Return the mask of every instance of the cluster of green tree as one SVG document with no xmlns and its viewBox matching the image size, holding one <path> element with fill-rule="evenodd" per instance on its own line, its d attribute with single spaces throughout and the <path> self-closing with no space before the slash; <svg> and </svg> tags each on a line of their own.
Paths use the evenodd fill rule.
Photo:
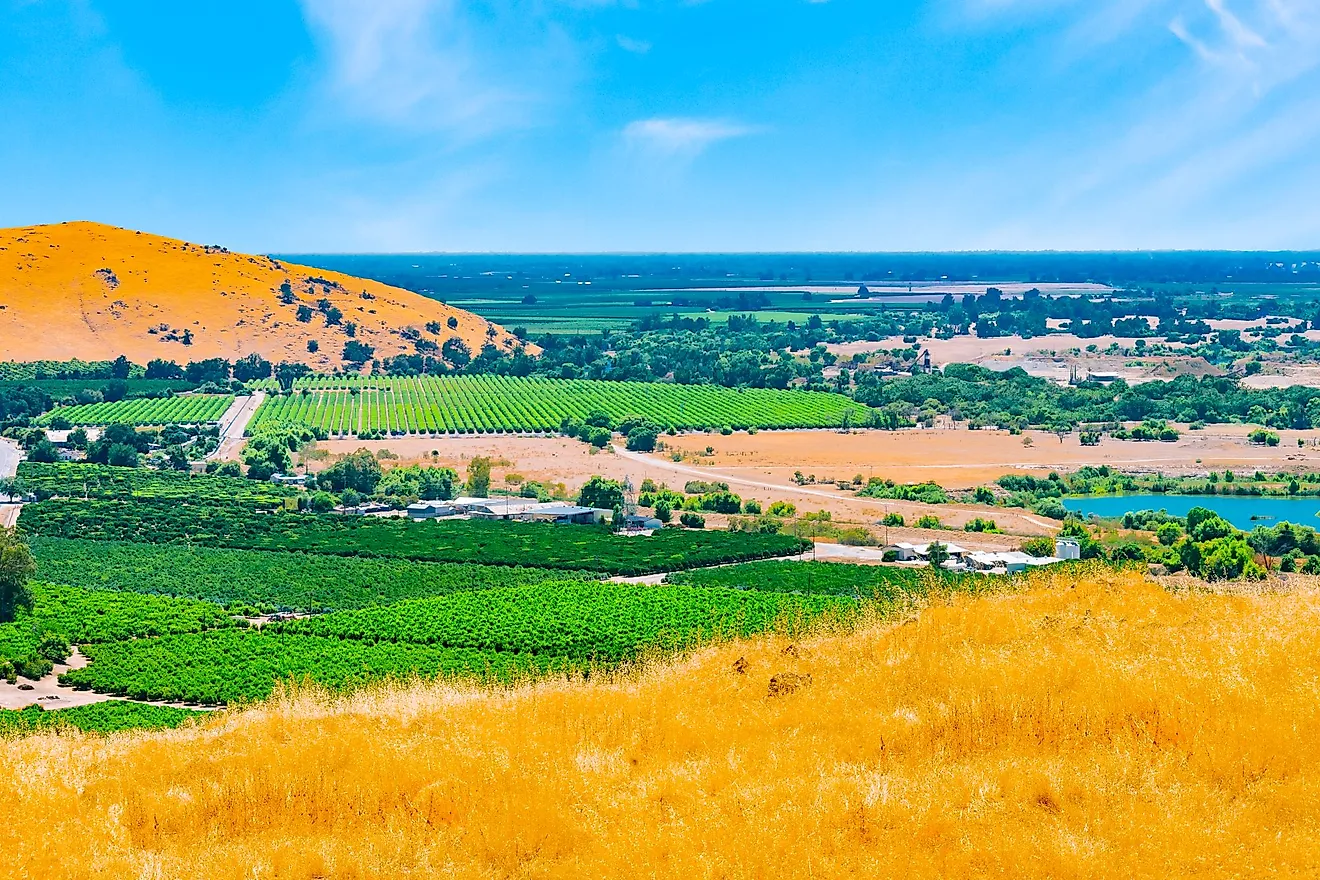
<svg viewBox="0 0 1320 880">
<path fill-rule="evenodd" d="M 945 489 L 936 483 L 928 482 L 917 484 L 898 484 L 891 480 L 873 476 L 858 493 L 860 496 L 882 499 L 888 499 L 917 502 L 929 504 L 941 504 L 948 503 L 950 499 Z"/>
<path fill-rule="evenodd" d="M 794 322 L 761 324 L 752 316 L 731 316 L 727 324 L 713 325 L 706 319 L 676 318 L 665 328 L 573 336 L 549 334 L 536 340 L 543 353 L 535 358 L 520 347 L 508 353 L 488 344 L 473 358 L 402 355 L 374 363 L 377 370 L 392 375 L 444 374 L 452 372 L 557 378 L 710 384 L 732 387 L 786 388 L 798 378 L 806 381 L 807 390 L 839 390 L 839 382 L 826 382 L 821 371 L 837 360 L 820 346 L 825 342 L 845 339 L 857 333 L 827 328 L 815 317 L 800 329 Z M 880 339 L 892 332 L 903 332 L 903 325 L 888 319 L 865 321 L 872 328 L 859 336 Z M 808 349 L 812 356 L 804 361 L 791 355 L 790 351 Z M 913 329 L 928 332 L 928 324 Z"/>
<path fill-rule="evenodd" d="M 175 543 L 217 547 L 298 551 L 345 556 L 391 557 L 442 562 L 465 562 L 592 571 L 620 575 L 636 575 L 798 553 L 807 545 L 790 536 L 692 532 L 668 528 L 642 541 L 614 535 L 606 528 L 481 521 L 427 522 L 289 512 L 260 513 L 244 506 L 139 499 L 132 501 L 47 501 L 29 505 L 23 512 L 24 529 L 34 535 L 148 543 Z"/>
<path fill-rule="evenodd" d="M 1280 428 L 1304 429 L 1320 426 L 1320 390 L 1298 386 L 1280 389 L 1250 389 L 1231 378 L 1181 376 L 1167 382 L 1148 382 L 1129 387 L 1120 380 L 1106 386 L 1092 381 L 1064 387 L 1042 378 L 1033 378 L 1019 368 L 998 372 L 973 365 L 948 365 L 942 372 L 883 380 L 870 375 L 859 376 L 855 396 L 861 402 L 880 408 L 899 407 L 908 419 L 925 423 L 945 414 L 973 426 L 995 426 L 1012 429 L 1032 427 L 1070 430 L 1080 425 L 1111 425 L 1116 429 L 1120 422 L 1149 420 L 1210 423 L 1245 422 Z"/>
<path fill-rule="evenodd" d="M 1179 432 L 1162 420 L 1148 419 L 1131 429 L 1119 428 L 1110 431 L 1110 435 L 1113 439 L 1123 440 L 1175 442 L 1181 437 Z"/>
<path fill-rule="evenodd" d="M 610 444 L 616 432 L 623 435 L 627 450 L 649 452 L 655 450 L 659 436 L 665 429 L 657 423 L 641 416 L 631 415 L 616 421 L 607 413 L 602 410 L 592 410 L 581 420 L 569 417 L 564 419 L 561 425 L 561 432 L 567 436 L 577 438 L 598 448 L 604 448 Z"/>
<path fill-rule="evenodd" d="M 75 359 L 67 361 L 0 362 L 0 381 L 96 380 L 117 379 L 123 380 L 143 378 L 145 373 L 143 368 L 131 362 L 123 355 L 112 361 L 94 361 L 88 362 Z"/>
<path fill-rule="evenodd" d="M 293 469 L 293 453 L 308 444 L 324 438 L 317 430 L 299 422 L 286 422 L 264 421 L 253 430 L 243 453 L 249 479 L 263 481 L 278 473 L 290 474 Z"/>
</svg>

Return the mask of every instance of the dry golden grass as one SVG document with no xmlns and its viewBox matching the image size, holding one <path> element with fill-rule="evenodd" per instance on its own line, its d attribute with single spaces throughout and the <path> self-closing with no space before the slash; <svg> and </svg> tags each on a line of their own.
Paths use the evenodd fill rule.
<svg viewBox="0 0 1320 880">
<path fill-rule="evenodd" d="M 548 683 L 495 694 L 424 685 L 379 690 L 336 702 L 308 694 L 225 716 L 195 730 L 98 738 L 41 736 L 0 745 L 0 875 L 8 877 L 152 877 L 267 878 L 442 876 L 461 877 L 1027 877 L 1314 876 L 1320 861 L 1320 693 L 1320 596 L 1314 590 L 1232 595 L 1166 591 L 1138 574 L 1097 573 L 1076 585 L 1041 574 L 1020 594 L 950 599 L 897 624 L 789 644 L 776 638 L 710 648 L 689 659 L 616 682 Z M 811 683 L 785 696 L 767 696 L 772 675 L 810 675 Z"/>
<path fill-rule="evenodd" d="M 74 222 L 0 230 L 0 360 L 112 359 L 122 354 L 140 365 L 156 357 L 183 362 L 213 357 L 237 358 L 256 352 L 272 360 L 302 361 L 323 369 L 342 366 L 341 353 L 347 338 L 340 327 L 327 327 L 319 314 L 306 324 L 296 320 L 296 307 L 327 299 L 357 326 L 357 339 L 375 347 L 380 358 L 414 351 L 413 343 L 396 332 L 410 326 L 438 345 L 456 334 L 476 353 L 486 343 L 489 321 L 405 290 L 364 279 L 90 222 Z M 497 326 L 494 342 L 508 350 L 516 343 L 513 336 Z M 281 302 L 278 288 L 287 280 L 298 298 L 296 303 Z M 424 332 L 426 322 L 440 322 L 439 335 Z M 185 329 L 192 332 L 192 344 L 185 347 L 179 339 Z M 308 340 L 319 342 L 318 354 L 307 352 Z M 308 278 L 324 279 L 332 285 L 308 284 Z M 446 325 L 451 316 L 459 323 L 453 330 Z"/>
</svg>

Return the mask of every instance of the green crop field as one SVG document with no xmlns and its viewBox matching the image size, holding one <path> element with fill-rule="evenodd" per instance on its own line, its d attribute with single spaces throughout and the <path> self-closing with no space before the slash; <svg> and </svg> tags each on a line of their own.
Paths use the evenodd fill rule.
<svg viewBox="0 0 1320 880">
<path fill-rule="evenodd" d="M 842 596 L 867 599 L 892 600 L 906 594 L 924 595 L 936 576 L 928 570 L 836 563 L 769 560 L 670 574 L 665 581 L 675 584 L 747 590 Z"/>
<path fill-rule="evenodd" d="M 378 557 L 591 571 L 614 575 L 637 575 L 802 553 L 808 543 L 793 536 L 720 531 L 665 529 L 643 539 L 617 535 L 602 527 L 483 521 L 427 522 L 280 511 L 265 514 L 244 506 L 141 499 L 132 501 L 73 500 L 41 502 L 25 506 L 22 517 L 23 530 L 38 536 L 317 553 L 342 556 Z"/>
<path fill-rule="evenodd" d="M 548 569 L 331 556 L 318 554 L 225 549 L 169 544 L 148 544 L 33 537 L 31 543 L 41 579 L 92 589 L 118 590 L 202 599 L 227 606 L 244 606 L 261 611 L 317 611 L 353 609 L 463 591 L 513 586 L 572 577 L 574 573 Z"/>
<path fill-rule="evenodd" d="M 241 625 L 224 608 L 209 602 L 150 595 L 35 583 L 31 587 L 34 599 L 33 608 L 21 610 L 12 621 L 0 625 L 0 659 L 17 663 L 39 649 L 42 643 L 52 637 L 74 644 L 116 641 L 174 633 L 196 632 Z"/>
<path fill-rule="evenodd" d="M 706 429 L 723 427 L 771 429 L 837 427 L 847 419 L 864 424 L 868 408 L 838 394 L 792 390 L 723 388 L 719 386 L 531 378 L 479 375 L 434 377 L 314 377 L 297 380 L 293 394 L 269 396 L 256 415 L 253 428 L 269 420 L 305 423 L 335 437 L 365 433 L 408 434 L 557 432 L 566 418 L 583 419 L 594 410 L 605 411 L 616 423 L 633 414 L 678 430 Z"/>
<path fill-rule="evenodd" d="M 632 658 L 649 648 L 678 651 L 715 638 L 744 636 L 779 627 L 788 632 L 830 610 L 846 616 L 856 604 L 840 598 L 694 587 L 572 582 L 551 583 L 410 601 L 387 606 L 293 620 L 269 626 L 273 632 L 378 642 L 398 642 L 568 657 L 609 663 Z"/>
<path fill-rule="evenodd" d="M 117 424 L 136 426 L 179 424 L 201 424 L 217 422 L 235 399 L 232 395 L 197 394 L 160 398 L 142 398 L 59 407 L 38 418 L 38 424 L 48 425 L 54 418 L 62 418 L 76 426 L 99 426 Z"/>
<path fill-rule="evenodd" d="M 260 507 L 277 507 L 299 494 L 299 490 L 263 481 L 181 472 L 80 463 L 49 463 L 21 462 L 16 475 L 22 488 L 44 498 L 52 496 L 91 499 L 164 499 L 186 500 L 194 503 L 211 502 L 249 504 Z"/>
<path fill-rule="evenodd" d="M 93 645 L 86 650 L 91 665 L 60 675 L 61 683 L 136 699 L 158 699 L 218 704 L 265 699 L 279 682 L 312 682 L 331 689 L 349 689 L 384 679 L 461 678 L 488 682 L 517 680 L 570 669 L 567 659 L 405 643 L 382 643 L 252 631 L 230 631 Z"/>
<path fill-rule="evenodd" d="M 62 674 L 61 683 L 134 698 L 226 703 L 266 698 L 279 681 L 310 681 L 334 689 L 351 688 L 386 678 L 462 678 L 488 682 L 508 682 L 534 676 L 575 673 L 660 651 L 682 649 L 715 639 L 775 630 L 793 632 L 828 613 L 842 620 L 855 612 L 855 602 L 829 597 L 805 597 L 715 589 L 555 582 L 405 602 L 395 605 L 269 624 L 260 631 L 231 629 L 89 644 L 83 649 L 91 665 Z"/>
</svg>

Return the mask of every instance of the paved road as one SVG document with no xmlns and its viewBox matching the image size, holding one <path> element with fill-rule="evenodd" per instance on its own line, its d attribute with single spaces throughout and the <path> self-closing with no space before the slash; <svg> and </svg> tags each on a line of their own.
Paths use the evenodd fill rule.
<svg viewBox="0 0 1320 880">
<path fill-rule="evenodd" d="M 17 466 L 21 456 L 21 451 L 19 446 L 11 440 L 0 439 L 0 480 L 11 479 L 16 475 Z"/>
<path fill-rule="evenodd" d="M 221 435 L 218 447 L 208 458 L 219 459 L 235 458 L 244 441 L 244 434 L 254 415 L 265 399 L 265 393 L 258 391 L 249 396 L 237 397 L 220 420 Z"/>
</svg>

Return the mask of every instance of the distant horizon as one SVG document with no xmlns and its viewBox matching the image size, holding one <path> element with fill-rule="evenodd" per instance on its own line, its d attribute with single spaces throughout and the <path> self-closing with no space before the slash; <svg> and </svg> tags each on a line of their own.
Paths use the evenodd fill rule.
<svg viewBox="0 0 1320 880">
<path fill-rule="evenodd" d="M 739 257 L 792 257 L 797 256 L 852 257 L 989 256 L 1037 256 L 1176 255 L 1291 255 L 1320 257 L 1320 247 L 1312 248 L 1274 250 L 1266 249 L 1189 248 L 1181 249 L 1136 248 L 1130 249 L 1073 249 L 899 250 L 895 251 L 841 250 L 722 250 L 700 251 L 648 250 L 596 251 L 441 251 L 344 251 L 322 250 L 298 251 L 257 251 L 262 255 L 278 259 L 306 256 L 357 257 L 481 257 L 502 256 L 535 258 L 552 257 L 660 257 L 675 256 L 714 257 L 722 256 Z"/>
</svg>

